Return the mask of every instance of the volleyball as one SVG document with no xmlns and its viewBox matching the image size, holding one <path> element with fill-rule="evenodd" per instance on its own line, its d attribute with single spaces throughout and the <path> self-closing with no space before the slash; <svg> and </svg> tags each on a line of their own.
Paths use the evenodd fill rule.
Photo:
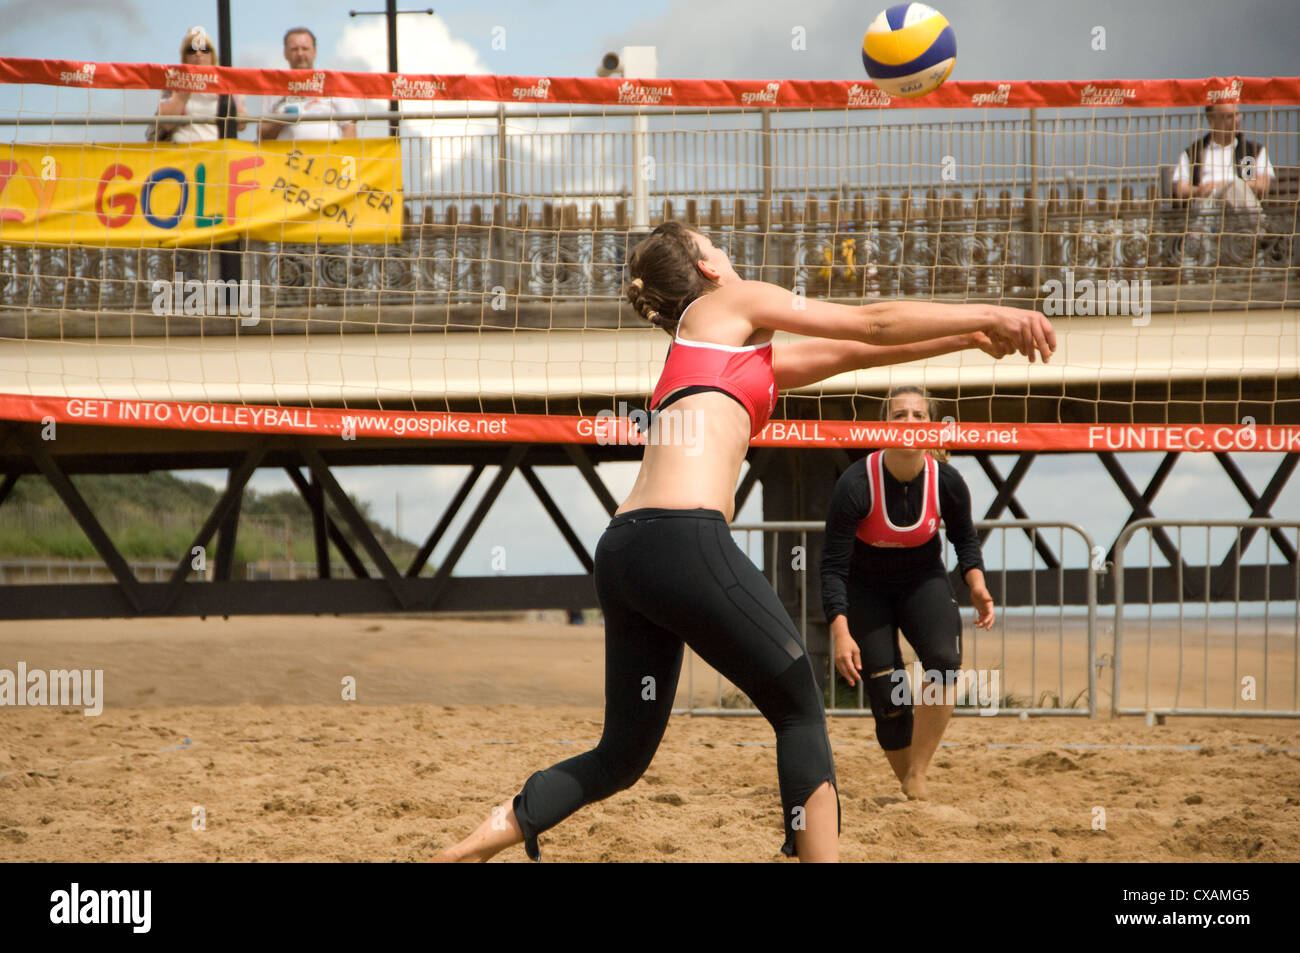
<svg viewBox="0 0 1300 953">
<path fill-rule="evenodd" d="M 956 51 L 955 34 L 947 19 L 939 12 L 922 3 L 904 3 L 892 6 L 878 14 L 869 26 L 863 39 L 862 54 L 866 71 L 876 85 L 891 96 L 916 97 L 930 93 L 944 82 L 954 67 Z"/>
</svg>

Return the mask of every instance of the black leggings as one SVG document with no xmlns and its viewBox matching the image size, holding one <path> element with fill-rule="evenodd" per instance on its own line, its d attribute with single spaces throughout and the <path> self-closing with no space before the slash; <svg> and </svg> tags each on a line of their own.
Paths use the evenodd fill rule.
<svg viewBox="0 0 1300 953">
<path fill-rule="evenodd" d="M 849 576 L 847 621 L 852 637 L 859 645 L 863 676 L 871 699 L 878 740 L 884 750 L 897 750 L 910 746 L 911 735 L 910 707 L 906 712 L 891 703 L 898 678 L 906 678 L 897 633 L 901 628 L 926 672 L 940 672 L 943 683 L 953 685 L 961 665 L 962 622 L 949 579 L 941 563 L 931 567 L 863 580 L 857 573 Z M 886 722 L 899 717 L 895 725 Z"/>
<path fill-rule="evenodd" d="M 767 580 L 733 541 L 723 514 L 712 510 L 639 509 L 614 518 L 600 540 L 595 555 L 595 583 L 605 619 L 606 708 L 602 736 L 596 748 L 532 775 L 514 801 L 514 812 L 524 834 L 528 856 L 538 860 L 537 836 L 585 805 L 603 799 L 634 784 L 647 769 L 662 738 L 674 701 L 685 644 L 745 693 L 775 728 L 777 764 L 786 831 L 783 853 L 795 855 L 795 829 L 806 829 L 803 805 L 824 782 L 836 783 L 821 693 L 797 630 Z"/>
</svg>

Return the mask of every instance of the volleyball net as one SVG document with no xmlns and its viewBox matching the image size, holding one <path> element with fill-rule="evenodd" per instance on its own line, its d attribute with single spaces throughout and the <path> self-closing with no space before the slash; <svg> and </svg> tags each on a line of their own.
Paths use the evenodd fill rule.
<svg viewBox="0 0 1300 953">
<path fill-rule="evenodd" d="M 1300 450 L 1300 241 L 1300 78 L 947 84 L 922 100 L 892 100 L 869 83 L 418 75 L 0 59 L 0 419 L 234 431 L 529 442 L 630 443 L 670 343 L 621 300 L 629 251 L 664 219 L 683 219 L 728 251 L 740 276 L 774 282 L 800 294 L 854 305 L 892 298 L 1007 304 L 1044 310 L 1057 326 L 1060 351 L 1047 366 L 968 350 L 916 363 L 849 373 L 786 394 L 758 444 L 804 446 L 916 445 L 1005 450 Z M 1206 105 L 1237 104 L 1244 152 L 1233 157 L 1237 182 L 1213 195 L 1182 198 L 1182 155 L 1207 134 Z M 881 398 L 897 384 L 920 384 L 942 400 L 952 419 L 924 429 L 876 423 Z M 157 115 L 161 96 L 190 98 L 188 113 Z"/>
</svg>

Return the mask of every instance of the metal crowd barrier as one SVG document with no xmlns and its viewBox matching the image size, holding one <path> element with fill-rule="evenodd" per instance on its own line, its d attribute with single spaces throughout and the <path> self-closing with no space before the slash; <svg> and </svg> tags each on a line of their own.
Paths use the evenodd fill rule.
<svg viewBox="0 0 1300 953">
<path fill-rule="evenodd" d="M 1060 715 L 1097 717 L 1096 619 L 1097 615 L 1097 577 L 1106 571 L 1097 562 L 1092 536 L 1076 524 L 1050 521 L 976 521 L 975 528 L 995 533 L 983 545 L 987 580 L 998 613 L 993 629 L 987 632 L 972 629 L 969 606 L 962 606 L 964 654 L 963 671 L 980 671 L 980 661 L 993 653 L 997 667 L 982 671 L 999 673 L 994 704 L 958 704 L 955 715 Z M 742 548 L 753 558 L 752 534 L 769 534 L 764 569 L 778 595 L 778 533 L 796 533 L 806 555 L 809 534 L 825 532 L 823 522 L 761 522 L 732 525 L 731 532 L 746 534 Z M 686 664 L 687 706 L 673 713 L 719 716 L 752 716 L 760 713 L 737 689 L 727 689 L 721 676 L 717 675 L 712 707 L 696 705 L 695 655 L 688 650 Z M 1034 572 L 1030 575 L 1029 600 L 1007 619 L 1008 531 L 1025 534 Z M 1066 539 L 1080 542 L 1083 556 L 1073 560 L 1085 577 L 1085 601 L 1073 615 L 1065 611 Z M 862 716 L 871 714 L 858 683 L 856 708 L 833 705 L 848 690 L 834 670 L 833 657 L 828 657 L 828 681 L 836 690 L 827 693 L 827 715 Z M 810 574 L 818 567 L 806 565 L 798 575 L 798 615 L 795 621 L 806 647 L 808 634 Z M 1057 568 L 1042 568 L 1035 550 L 1044 530 L 1049 541 L 1055 537 L 1061 558 Z M 821 618 L 820 581 L 814 578 L 812 585 L 816 604 L 813 610 Z M 1054 667 L 1056 676 L 1043 686 L 1039 679 Z M 1049 602 L 1040 602 L 1040 593 L 1056 596 Z M 946 559 L 951 559 L 950 548 L 945 544 Z M 1009 656 L 1016 663 L 1008 668 Z"/>
<path fill-rule="evenodd" d="M 102 561 L 40 558 L 20 559 L 0 559 L 0 585 L 18 585 L 58 583 L 89 583 L 112 582 L 114 578 L 111 571 Z M 127 563 L 137 579 L 143 582 L 166 582 L 176 568 L 176 562 L 133 560 Z"/>
<path fill-rule="evenodd" d="M 1146 715 L 1150 720 L 1172 715 L 1267 717 L 1300 717 L 1300 560 L 1275 562 L 1267 536 L 1282 540 L 1281 530 L 1294 530 L 1300 544 L 1300 521 L 1271 519 L 1217 520 L 1141 519 L 1127 526 L 1115 546 L 1115 604 L 1112 715 Z M 1140 586 L 1146 607 L 1142 705 L 1125 704 L 1124 667 L 1125 636 L 1131 621 L 1124 617 L 1131 590 Z M 1173 544 L 1180 556 L 1185 552 L 1183 529 L 1205 530 L 1205 565 L 1188 567 L 1183 559 L 1171 566 L 1154 566 L 1153 543 Z M 1264 572 L 1243 590 L 1241 554 L 1258 532 L 1264 531 Z M 1218 566 L 1211 566 L 1211 534 L 1215 528 L 1236 530 L 1232 549 Z M 1148 535 L 1147 566 L 1125 569 L 1125 550 L 1133 537 L 1144 530 Z M 1290 708 L 1269 708 L 1270 674 L 1290 677 Z M 1176 616 L 1156 618 L 1152 596 L 1175 595 L 1157 601 L 1176 605 Z M 1241 615 L 1242 602 L 1263 603 L 1263 615 Z M 1199 673 L 1201 683 L 1196 697 L 1185 699 Z M 1212 607 L 1231 604 L 1231 613 L 1214 614 Z M 1177 529 L 1176 541 L 1160 536 L 1166 528 Z M 1228 650 L 1231 654 L 1231 683 L 1226 680 Z M 1278 613 L 1270 608 L 1276 603 L 1287 605 Z M 1198 614 L 1187 618 L 1194 606 Z"/>
</svg>

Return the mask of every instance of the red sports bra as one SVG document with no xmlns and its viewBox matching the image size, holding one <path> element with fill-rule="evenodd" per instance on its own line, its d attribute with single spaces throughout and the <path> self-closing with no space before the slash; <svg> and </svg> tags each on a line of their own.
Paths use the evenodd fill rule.
<svg viewBox="0 0 1300 953">
<path fill-rule="evenodd" d="M 685 393 L 673 394 L 684 388 L 717 390 L 737 400 L 747 411 L 751 420 L 751 439 L 760 434 L 775 408 L 777 392 L 773 371 L 771 342 L 759 345 L 733 346 L 691 341 L 680 337 L 680 319 L 679 331 L 669 352 L 650 404 L 651 410 L 659 410 Z"/>
<path fill-rule="evenodd" d="M 928 453 L 925 460 L 923 500 L 921 513 L 916 523 L 909 527 L 897 527 L 890 521 L 885 496 L 883 473 L 883 450 L 868 455 L 865 462 L 871 497 L 871 510 L 859 524 L 856 534 L 857 538 L 871 546 L 889 548 L 910 548 L 923 545 L 935 536 L 940 518 L 938 464 Z"/>
</svg>

